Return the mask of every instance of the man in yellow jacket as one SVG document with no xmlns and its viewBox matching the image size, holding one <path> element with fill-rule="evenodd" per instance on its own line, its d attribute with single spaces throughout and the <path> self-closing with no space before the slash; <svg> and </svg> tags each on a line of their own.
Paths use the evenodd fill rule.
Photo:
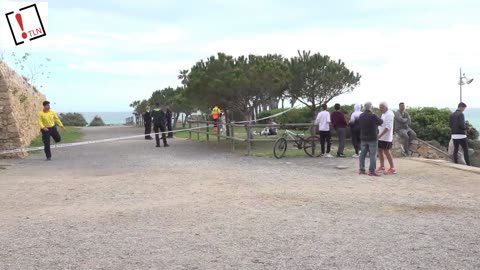
<svg viewBox="0 0 480 270">
<path fill-rule="evenodd" d="M 56 143 L 61 142 L 61 137 L 57 129 L 57 125 L 63 129 L 65 129 L 61 121 L 57 115 L 54 111 L 50 109 L 50 101 L 43 101 L 43 110 L 38 113 L 38 123 L 40 127 L 42 135 L 42 139 L 44 144 L 44 150 L 48 161 L 52 160 L 51 159 L 50 141 L 50 137 L 52 137 Z"/>
</svg>

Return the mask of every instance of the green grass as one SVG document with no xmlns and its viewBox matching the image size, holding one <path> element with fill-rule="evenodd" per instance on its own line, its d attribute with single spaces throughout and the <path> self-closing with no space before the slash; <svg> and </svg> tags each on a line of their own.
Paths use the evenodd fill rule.
<svg viewBox="0 0 480 270">
<path fill-rule="evenodd" d="M 273 141 L 257 142 L 253 142 L 252 145 L 251 152 L 252 156 L 263 157 L 273 157 L 273 149 L 274 141 L 282 135 L 285 132 L 281 129 L 278 136 L 270 136 L 266 137 L 255 136 L 254 139 L 264 139 L 266 138 Z M 215 135 L 209 135 L 209 143 L 216 144 L 226 151 L 231 151 L 231 141 L 221 137 L 219 144 Z M 293 147 L 293 142 L 289 141 L 287 150 L 285 154 L 286 157 L 307 157 L 303 149 L 298 149 Z M 247 153 L 247 146 L 246 142 L 237 141 L 235 144 L 235 153 L 246 155 Z M 234 133 L 236 138 L 245 139 L 247 138 L 247 133 L 244 127 L 235 127 Z M 207 139 L 206 134 L 198 134 L 194 131 L 192 133 L 192 141 L 197 141 L 206 143 Z M 347 138 L 347 144 L 344 153 L 347 157 L 351 157 L 354 153 L 354 149 Z M 336 150 L 339 143 L 332 137 L 332 145 L 331 154 L 336 156 Z M 184 132 L 178 132 L 175 136 L 179 138 L 189 139 L 189 131 Z M 307 131 L 298 131 L 298 133 L 303 134 L 308 137 L 311 134 Z M 259 132 L 264 128 L 257 128 L 253 129 Z M 183 129 L 181 125 L 177 126 L 177 130 Z M 205 132 L 205 129 L 200 130 Z M 196 127 L 194 124 L 192 128 Z"/>
<path fill-rule="evenodd" d="M 73 127 L 65 127 L 65 130 L 58 128 L 59 132 L 61 136 L 61 143 L 71 143 L 79 141 L 83 136 L 83 134 L 81 133 L 79 128 Z M 42 137 L 43 136 L 39 135 L 37 137 L 33 139 L 30 145 L 30 147 L 36 147 L 43 146 Z"/>
</svg>

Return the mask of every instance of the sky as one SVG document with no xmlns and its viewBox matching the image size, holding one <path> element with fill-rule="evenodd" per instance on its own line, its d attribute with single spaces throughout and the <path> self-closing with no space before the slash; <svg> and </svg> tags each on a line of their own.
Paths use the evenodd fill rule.
<svg viewBox="0 0 480 270">
<path fill-rule="evenodd" d="M 181 85 L 177 77 L 179 70 L 188 69 L 198 61 L 220 52 L 232 55 L 279 53 L 286 57 L 296 56 L 299 49 L 325 54 L 345 62 L 348 68 L 362 75 L 361 84 L 353 92 L 334 99 L 332 103 L 349 104 L 368 101 L 379 103 L 384 100 L 393 106 L 403 101 L 409 106 L 455 107 L 459 100 L 459 69 L 462 68 L 466 76 L 474 78 L 472 84 L 463 87 L 463 100 L 470 107 L 480 107 L 480 0 L 352 0 L 348 1 L 266 0 L 200 0 L 194 1 L 140 0 L 64 1 L 48 1 L 47 43 L 33 41 L 25 46 L 12 47 L 13 40 L 3 35 L 0 41 L 0 48 L 6 61 L 13 67 L 12 51 L 19 55 L 29 51 L 37 65 L 47 58 L 52 59 L 49 63 L 50 78 L 41 80 L 41 90 L 54 105 L 57 111 L 130 111 L 129 104 L 134 100 L 149 98 L 154 90 Z M 0 20 L 0 28 L 5 29 L 5 17 Z"/>
</svg>

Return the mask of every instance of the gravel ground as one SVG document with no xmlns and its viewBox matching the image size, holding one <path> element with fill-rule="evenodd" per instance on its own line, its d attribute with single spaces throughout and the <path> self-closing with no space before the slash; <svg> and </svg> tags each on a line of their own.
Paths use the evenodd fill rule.
<svg viewBox="0 0 480 270">
<path fill-rule="evenodd" d="M 129 269 L 469 269 L 480 269 L 480 184 L 478 175 L 450 168 L 403 159 L 397 161 L 398 175 L 374 178 L 357 175 L 356 159 L 252 158 L 216 151 L 216 145 L 172 139 L 170 148 L 155 148 L 153 142 L 139 139 L 121 141 L 53 150 L 53 161 L 46 162 L 43 155 L 36 154 L 22 160 L 0 160 L 2 164 L 12 165 L 0 171 L 0 269 Z M 85 140 L 106 138 L 142 133 L 139 129 L 124 127 L 86 128 Z M 341 165 L 349 167 L 340 171 L 335 165 Z"/>
</svg>

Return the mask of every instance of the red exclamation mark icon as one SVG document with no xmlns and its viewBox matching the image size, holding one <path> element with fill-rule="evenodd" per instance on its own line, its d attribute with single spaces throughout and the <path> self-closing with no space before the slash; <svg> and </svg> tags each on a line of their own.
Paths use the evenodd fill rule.
<svg viewBox="0 0 480 270">
<path fill-rule="evenodd" d="M 18 23 L 22 31 L 24 31 L 23 23 L 22 17 L 20 13 L 17 13 L 19 14 L 15 14 L 17 15 L 15 16 Z M 22 34 L 22 38 L 25 39 L 27 38 L 27 34 L 24 32 Z"/>
</svg>

